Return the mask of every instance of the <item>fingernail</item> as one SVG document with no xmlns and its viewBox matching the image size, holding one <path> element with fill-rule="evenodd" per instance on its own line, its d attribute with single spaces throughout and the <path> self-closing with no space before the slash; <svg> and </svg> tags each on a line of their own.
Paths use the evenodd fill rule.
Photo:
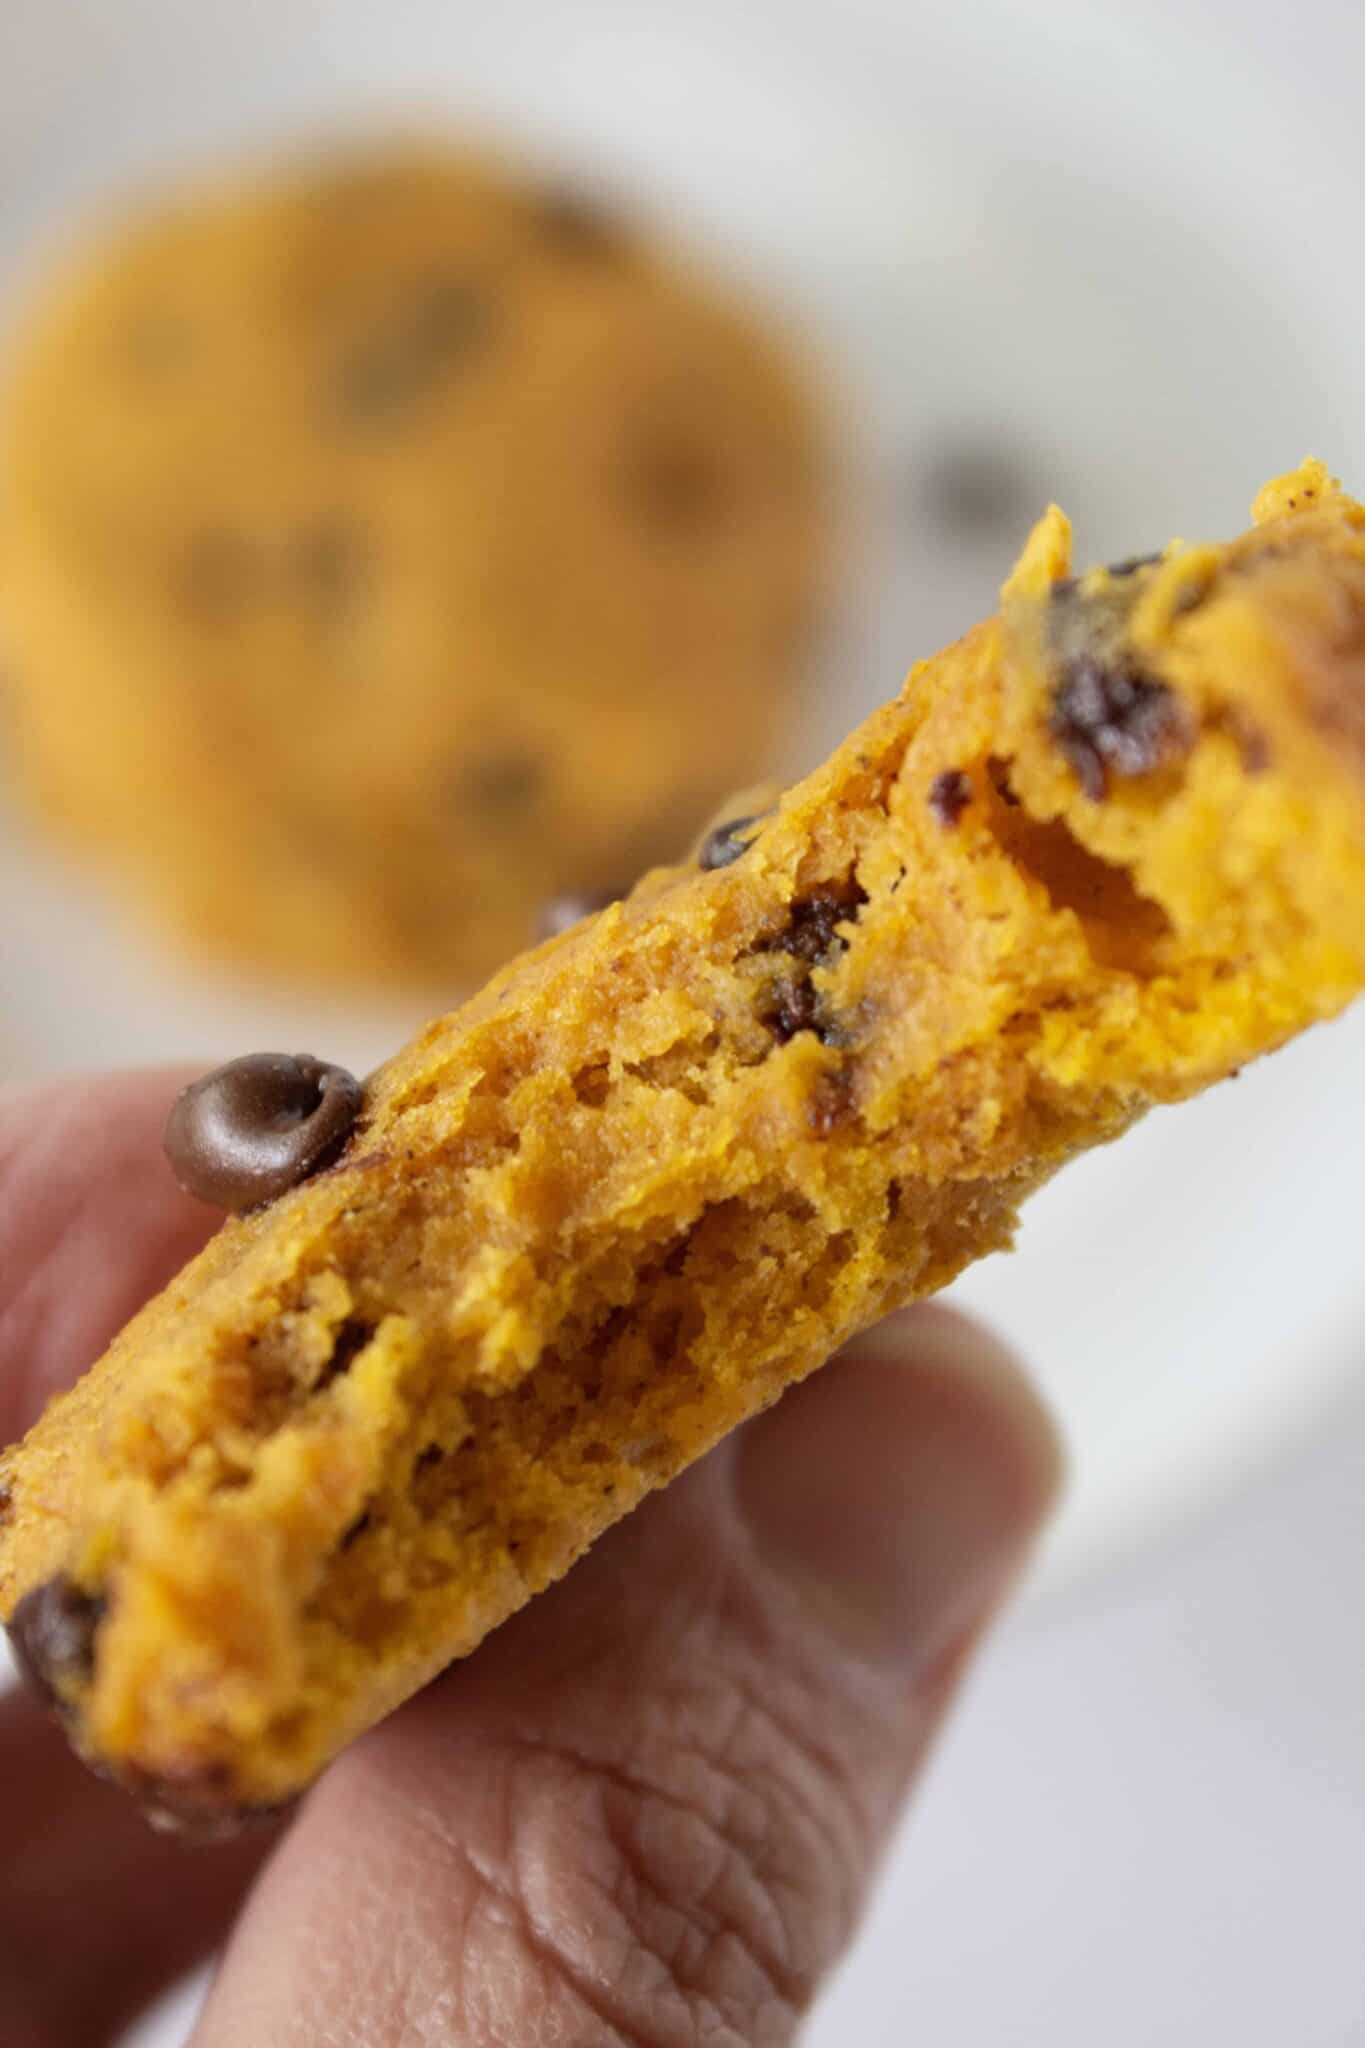
<svg viewBox="0 0 1365 2048">
<path fill-rule="evenodd" d="M 737 1497 L 761 1560 L 793 1586 L 821 1623 L 856 1656 L 900 1670 L 921 1671 L 985 1620 L 1018 1576 L 1061 1488 L 1062 1457 L 1055 1429 L 1029 1383 L 1003 1346 L 976 1325 L 937 1307 L 913 1309 L 880 1325 L 740 1435 L 736 1472 Z"/>
</svg>

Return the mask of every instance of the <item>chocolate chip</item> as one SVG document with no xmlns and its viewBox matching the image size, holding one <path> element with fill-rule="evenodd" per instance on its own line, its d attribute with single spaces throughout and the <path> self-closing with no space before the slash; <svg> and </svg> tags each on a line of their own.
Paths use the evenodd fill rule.
<svg viewBox="0 0 1365 2048">
<path fill-rule="evenodd" d="M 1124 654 L 1105 659 L 1082 652 L 1061 665 L 1048 728 L 1075 771 L 1085 794 L 1097 803 L 1105 797 L 1110 774 L 1131 777 L 1153 772 L 1168 756 L 1184 730 L 1181 711 L 1170 690 Z"/>
<path fill-rule="evenodd" d="M 237 1213 L 278 1197 L 331 1162 L 349 1137 L 364 1098 L 359 1082 L 348 1071 L 307 1056 L 260 1054 L 240 1058 L 187 1086 L 173 1105 L 164 1133 L 165 1150 L 179 1184 L 199 1200 Z"/>
<path fill-rule="evenodd" d="M 789 952 L 813 966 L 825 959 L 836 945 L 843 945 L 837 926 L 855 917 L 858 909 L 866 900 L 865 892 L 854 883 L 839 889 L 819 891 L 792 904 L 786 925 L 780 933 L 756 950 Z"/>
<path fill-rule="evenodd" d="M 586 918 L 593 916 L 612 902 L 619 900 L 625 891 L 613 890 L 567 892 L 549 900 L 538 909 L 534 922 L 534 936 L 537 943 L 562 935 Z"/>
<path fill-rule="evenodd" d="M 800 1032 L 808 1030 L 823 1038 L 820 1000 L 807 976 L 797 981 L 780 987 L 770 1008 L 764 1012 L 762 1020 L 779 1042 L 784 1044 Z"/>
<path fill-rule="evenodd" d="M 698 857 L 698 865 L 704 871 L 712 871 L 729 866 L 739 859 L 753 842 L 755 835 L 754 828 L 763 821 L 760 816 L 742 816 L 719 824 L 710 831 L 703 842 Z"/>
<path fill-rule="evenodd" d="M 846 945 L 838 926 L 855 917 L 867 894 L 851 878 L 841 885 L 821 890 L 792 903 L 783 929 L 754 945 L 753 952 L 781 952 L 792 956 L 803 965 L 798 977 L 778 984 L 775 998 L 761 1018 L 781 1044 L 801 1031 L 812 1030 L 826 1044 L 835 1034 L 810 979 L 810 969 L 826 962 Z"/>
<path fill-rule="evenodd" d="M 928 798 L 930 810 L 939 823 L 949 829 L 954 828 L 971 801 L 972 789 L 969 777 L 961 769 L 947 769 L 938 774 L 931 785 Z"/>
<path fill-rule="evenodd" d="M 18 1603 L 6 1627 L 19 1670 L 31 1689 L 45 1704 L 64 1712 L 70 1686 L 88 1683 L 93 1673 L 95 1636 L 106 1609 L 104 1598 L 86 1592 L 66 1575 L 61 1573 L 26 1594 Z"/>
<path fill-rule="evenodd" d="M 629 247 L 630 236 L 622 220 L 606 206 L 572 187 L 548 187 L 538 196 L 535 206 L 536 222 L 543 234 L 556 249 L 572 255 L 595 258 L 619 256 Z"/>
<path fill-rule="evenodd" d="M 11 1518 L 13 1507 L 13 1496 L 11 1487 L 7 1481 L 0 1480 L 0 1529 L 4 1528 Z"/>
<path fill-rule="evenodd" d="M 465 279 L 438 279 L 386 315 L 344 356 L 337 373 L 335 393 L 337 407 L 348 420 L 363 424 L 388 423 L 423 401 L 442 376 L 487 342 L 492 325 L 491 309 L 485 295 Z"/>
</svg>

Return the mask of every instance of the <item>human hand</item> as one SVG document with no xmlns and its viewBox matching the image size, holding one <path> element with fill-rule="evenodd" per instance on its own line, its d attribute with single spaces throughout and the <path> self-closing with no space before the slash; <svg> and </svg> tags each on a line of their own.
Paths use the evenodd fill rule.
<svg viewBox="0 0 1365 2048">
<path fill-rule="evenodd" d="M 854 1928 L 884 1843 L 981 1635 L 1022 1568 L 1059 1485 L 1057 1440 L 1033 1393 L 992 1338 L 936 1306 L 892 1318 L 612 1531 L 570 1576 L 339 1759 L 283 1828 L 216 1848 L 191 1848 L 146 1829 L 126 1797 L 88 1776 L 26 1696 L 0 1699 L 5 1854 L 0 1861 L 0 2035 L 6 2048 L 106 2048 L 164 1985 L 222 1942 L 228 1946 L 193 2048 L 698 2048 L 775 2048 L 787 2042 Z M 0 1095 L 0 1443 L 18 1435 L 203 1240 L 215 1220 L 176 1189 L 160 1153 L 160 1125 L 182 1075 L 166 1072 L 55 1083 Z"/>
</svg>

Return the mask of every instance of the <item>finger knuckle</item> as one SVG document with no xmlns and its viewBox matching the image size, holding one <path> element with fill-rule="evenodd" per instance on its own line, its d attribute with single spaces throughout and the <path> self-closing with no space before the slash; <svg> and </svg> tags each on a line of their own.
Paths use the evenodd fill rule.
<svg viewBox="0 0 1365 2048">
<path fill-rule="evenodd" d="M 855 1776 L 838 1746 L 821 1737 L 819 1705 L 792 1682 L 759 1684 L 734 1667 L 722 1675 L 702 1671 L 667 1694 L 655 1694 L 642 1718 L 638 1698 L 627 1716 L 629 1736 L 613 1742 L 608 1724 L 573 1741 L 526 1739 L 506 1762 L 503 1840 L 482 1878 L 509 1891 L 524 1938 L 540 1970 L 593 2010 L 611 2038 L 648 2048 L 774 2048 L 790 2039 L 820 1977 L 840 1952 L 852 1928 L 873 1829 L 857 1798 Z"/>
</svg>

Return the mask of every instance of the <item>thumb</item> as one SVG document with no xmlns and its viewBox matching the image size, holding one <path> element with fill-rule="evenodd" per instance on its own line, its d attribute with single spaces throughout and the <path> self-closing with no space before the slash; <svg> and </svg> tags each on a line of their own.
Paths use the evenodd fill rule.
<svg viewBox="0 0 1365 2048">
<path fill-rule="evenodd" d="M 241 1923 L 194 2042 L 204 2048 L 250 2039 L 265 2048 L 349 2048 L 384 2040 L 511 2048 L 551 2041 L 573 2048 L 629 2042 L 641 2048 L 775 2048 L 786 2041 L 853 1929 L 886 1837 L 974 1642 L 1022 1567 L 1059 1484 L 1057 1441 L 1034 1395 L 993 1339 L 936 1307 L 894 1318 L 726 1444 L 604 1541 L 566 1580 L 341 1760 L 311 1796 Z"/>
</svg>

